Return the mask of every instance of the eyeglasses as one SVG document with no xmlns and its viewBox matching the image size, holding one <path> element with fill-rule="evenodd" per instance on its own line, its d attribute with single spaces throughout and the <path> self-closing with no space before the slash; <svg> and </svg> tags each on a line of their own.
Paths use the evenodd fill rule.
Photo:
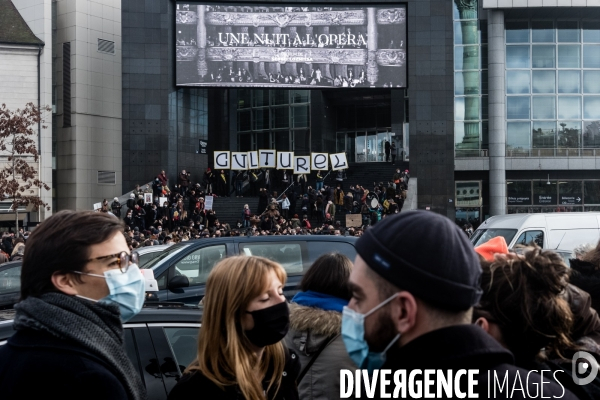
<svg viewBox="0 0 600 400">
<path fill-rule="evenodd" d="M 139 259 L 139 255 L 137 252 L 133 252 L 130 254 L 124 251 L 122 252 L 110 255 L 93 258 L 86 260 L 87 262 L 91 261 L 100 260 L 104 260 L 113 258 L 117 258 L 117 263 L 120 270 L 124 273 L 128 270 L 130 263 L 134 264 L 138 264 Z"/>
</svg>

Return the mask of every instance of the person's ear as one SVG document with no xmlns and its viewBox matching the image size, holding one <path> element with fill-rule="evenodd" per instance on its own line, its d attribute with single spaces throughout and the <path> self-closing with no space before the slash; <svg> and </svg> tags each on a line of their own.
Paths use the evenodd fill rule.
<svg viewBox="0 0 600 400">
<path fill-rule="evenodd" d="M 489 323 L 486 318 L 482 317 L 480 317 L 473 323 L 476 325 L 480 327 L 487 333 L 489 333 L 489 327 L 490 329 Z"/>
<path fill-rule="evenodd" d="M 413 295 L 406 291 L 402 291 L 397 294 L 395 299 L 391 300 L 390 311 L 391 315 L 396 331 L 403 334 L 411 330 L 415 327 L 417 321 L 418 303 Z"/>
<path fill-rule="evenodd" d="M 74 279 L 73 274 L 69 273 L 54 272 L 52 276 L 51 275 L 51 280 L 55 288 L 64 293 L 68 295 L 78 295 L 77 287 L 77 283 Z"/>
</svg>

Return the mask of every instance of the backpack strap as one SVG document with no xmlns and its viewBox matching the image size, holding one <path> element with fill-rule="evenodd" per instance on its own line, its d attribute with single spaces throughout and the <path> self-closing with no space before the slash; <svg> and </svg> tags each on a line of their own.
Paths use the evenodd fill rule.
<svg viewBox="0 0 600 400">
<path fill-rule="evenodd" d="M 332 335 L 332 336 L 323 341 L 322 345 L 319 348 L 313 355 L 309 362 L 307 364 L 303 369 L 298 377 L 297 382 L 298 385 L 302 380 L 308 371 L 309 371 L 313 364 L 324 349 L 337 338 L 340 334 L 335 334 L 337 335 Z"/>
</svg>

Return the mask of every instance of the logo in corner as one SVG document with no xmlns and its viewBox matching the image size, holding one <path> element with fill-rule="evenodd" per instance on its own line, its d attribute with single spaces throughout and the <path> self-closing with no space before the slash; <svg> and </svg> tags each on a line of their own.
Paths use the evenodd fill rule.
<svg viewBox="0 0 600 400">
<path fill-rule="evenodd" d="M 596 377 L 598 373 L 600 367 L 598 363 L 594 357 L 590 353 L 583 351 L 578 351 L 573 355 L 572 360 L 572 373 L 573 379 L 575 384 L 580 385 L 586 385 L 592 382 Z M 589 373 L 588 377 L 580 378 L 580 376 L 584 375 Z"/>
</svg>

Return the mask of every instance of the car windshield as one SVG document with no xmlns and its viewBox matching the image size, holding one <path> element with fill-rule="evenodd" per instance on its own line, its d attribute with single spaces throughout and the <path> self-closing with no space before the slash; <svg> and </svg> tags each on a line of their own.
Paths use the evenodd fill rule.
<svg viewBox="0 0 600 400">
<path fill-rule="evenodd" d="M 517 233 L 517 229 L 477 229 L 471 238 L 471 241 L 475 247 L 486 242 L 495 237 L 503 236 L 505 239 L 508 246 L 512 240 Z"/>
<path fill-rule="evenodd" d="M 141 268 L 145 269 L 154 269 L 155 266 L 161 264 L 161 261 L 177 254 L 187 247 L 189 245 L 182 245 L 180 246 L 172 246 L 166 249 L 157 257 L 151 260 Z"/>
</svg>

